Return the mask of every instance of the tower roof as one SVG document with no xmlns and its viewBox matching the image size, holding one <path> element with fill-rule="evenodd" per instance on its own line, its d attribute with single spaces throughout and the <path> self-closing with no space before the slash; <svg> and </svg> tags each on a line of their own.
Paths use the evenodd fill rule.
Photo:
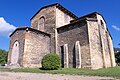
<svg viewBox="0 0 120 80">
<path fill-rule="evenodd" d="M 62 11 L 67 14 L 76 19 L 79 18 L 77 16 L 68 10 L 58 3 L 53 3 L 55 4 L 48 5 L 41 8 L 40 7 L 40 11 L 39 9 L 38 12 L 29 20 L 32 20 L 42 9 L 50 7 L 55 6 Z"/>
</svg>

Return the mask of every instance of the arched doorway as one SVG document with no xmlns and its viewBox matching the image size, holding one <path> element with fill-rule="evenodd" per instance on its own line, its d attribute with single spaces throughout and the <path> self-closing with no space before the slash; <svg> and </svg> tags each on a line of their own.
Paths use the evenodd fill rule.
<svg viewBox="0 0 120 80">
<path fill-rule="evenodd" d="M 19 43 L 20 42 L 16 41 L 13 46 L 12 50 L 11 59 L 11 64 L 10 62 L 11 65 L 16 64 L 18 64 L 19 52 Z"/>
</svg>

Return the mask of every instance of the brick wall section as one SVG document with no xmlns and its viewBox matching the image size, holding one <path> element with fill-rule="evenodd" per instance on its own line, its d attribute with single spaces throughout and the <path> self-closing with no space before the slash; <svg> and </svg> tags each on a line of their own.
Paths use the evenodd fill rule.
<svg viewBox="0 0 120 80">
<path fill-rule="evenodd" d="M 31 24 L 32 28 L 37 29 L 38 27 L 38 23 L 39 19 L 43 16 L 45 17 L 45 28 L 44 26 L 45 31 L 44 32 L 51 34 L 51 52 L 55 52 L 55 33 L 56 19 L 56 7 L 54 6 L 46 8 L 45 8 L 40 11 L 31 21 Z"/>
<path fill-rule="evenodd" d="M 81 51 L 81 56 L 82 60 L 81 62 L 82 68 L 90 68 L 91 66 L 90 55 L 89 46 L 88 35 L 87 31 L 88 33 L 86 22 L 79 22 L 75 24 L 70 26 L 68 25 L 69 26 L 64 26 L 64 27 L 60 29 L 59 27 L 58 32 L 58 43 L 59 47 L 58 45 L 59 54 L 61 54 L 60 51 L 60 47 L 64 45 L 64 44 L 68 44 L 68 51 L 69 63 L 69 67 L 76 67 L 75 56 L 75 45 L 76 41 L 80 41 Z"/>
<path fill-rule="evenodd" d="M 27 31 L 29 32 L 26 32 L 25 37 L 25 46 L 23 58 L 23 67 L 41 67 L 41 63 L 43 56 L 44 56 L 48 53 L 50 53 L 50 37 L 46 35 L 43 33 L 39 33 L 31 31 Z"/>
<path fill-rule="evenodd" d="M 54 42 L 58 39 L 55 38 L 56 35 L 57 37 L 57 33 L 55 33 L 55 30 L 56 28 L 70 23 L 71 22 L 69 21 L 74 19 L 59 9 L 55 7 L 57 6 L 52 6 L 50 7 L 45 8 L 41 10 L 40 9 L 40 13 L 39 11 L 36 16 L 31 20 L 31 24 L 32 28 L 37 29 L 38 27 L 38 23 L 39 19 L 43 16 L 45 17 L 45 26 L 44 30 L 46 30 L 44 32 L 51 34 L 51 52 L 56 53 L 56 49 L 57 43 Z"/>
<path fill-rule="evenodd" d="M 23 65 L 22 61 L 23 59 L 24 47 L 25 35 L 25 31 L 23 30 L 19 30 L 15 31 L 15 32 L 10 38 L 10 44 L 8 56 L 8 64 L 10 64 L 11 60 L 12 49 L 15 42 L 18 41 L 19 43 L 19 48 L 20 46 L 19 53 L 19 58 L 18 62 L 20 65 L 21 67 Z"/>
<path fill-rule="evenodd" d="M 56 7 L 54 6 L 46 8 L 42 9 L 31 21 L 31 24 L 32 28 L 37 29 L 38 29 L 38 22 L 40 18 L 44 16 L 45 18 L 45 32 L 50 33 L 54 33 L 54 29 L 52 29 L 56 27 L 55 26 L 56 17 L 55 14 L 56 16 L 55 11 Z"/>
<path fill-rule="evenodd" d="M 11 62 L 11 56 L 14 43 L 17 41 L 19 42 L 19 52 L 18 65 L 19 63 L 21 67 L 41 67 L 41 61 L 44 55 L 47 55 L 45 54 L 50 53 L 50 46 L 51 48 L 50 41 L 50 35 L 43 32 L 35 31 L 33 29 L 29 28 L 19 28 L 17 29 L 16 29 L 14 33 L 11 36 L 10 41 L 10 45 L 8 57 L 8 66 Z"/>
</svg>

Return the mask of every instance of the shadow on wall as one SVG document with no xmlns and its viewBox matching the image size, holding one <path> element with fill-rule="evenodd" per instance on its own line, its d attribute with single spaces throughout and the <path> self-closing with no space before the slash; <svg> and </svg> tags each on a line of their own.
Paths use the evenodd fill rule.
<svg viewBox="0 0 120 80">
<path fill-rule="evenodd" d="M 74 44 L 73 51 L 73 68 L 76 68 L 76 57 L 75 50 L 75 46 Z"/>
</svg>

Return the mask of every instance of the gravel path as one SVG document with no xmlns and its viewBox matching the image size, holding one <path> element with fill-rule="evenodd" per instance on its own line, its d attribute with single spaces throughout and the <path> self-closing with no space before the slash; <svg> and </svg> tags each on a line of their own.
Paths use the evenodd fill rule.
<svg viewBox="0 0 120 80">
<path fill-rule="evenodd" d="M 0 80 L 120 80 L 120 79 L 116 79 L 111 77 L 105 77 L 91 76 L 86 76 L 80 75 L 82 76 L 76 75 L 70 75 L 56 74 L 46 74 L 38 73 L 40 74 L 36 73 L 23 73 L 19 72 L 21 73 L 9 72 L 0 72 Z"/>
</svg>

